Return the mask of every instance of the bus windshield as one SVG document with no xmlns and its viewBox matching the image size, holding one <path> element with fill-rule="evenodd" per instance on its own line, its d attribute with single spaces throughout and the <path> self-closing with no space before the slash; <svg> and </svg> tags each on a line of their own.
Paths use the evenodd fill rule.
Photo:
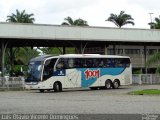
<svg viewBox="0 0 160 120">
<path fill-rule="evenodd" d="M 34 82 L 37 82 L 41 80 L 42 65 L 42 62 L 40 61 L 33 61 L 29 63 L 28 77 L 26 82 L 32 82 L 30 81 Z"/>
</svg>

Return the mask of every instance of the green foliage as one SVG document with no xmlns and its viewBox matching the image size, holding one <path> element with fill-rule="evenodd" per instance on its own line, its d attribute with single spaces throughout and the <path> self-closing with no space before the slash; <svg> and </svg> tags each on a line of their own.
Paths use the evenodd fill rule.
<svg viewBox="0 0 160 120">
<path fill-rule="evenodd" d="M 155 64 L 159 62 L 160 62 L 160 52 L 156 53 L 154 53 L 147 61 L 147 66 L 149 66 L 153 64 Z M 160 65 L 158 65 L 156 71 L 158 73 L 160 73 Z"/>
<path fill-rule="evenodd" d="M 6 74 L 10 73 L 12 75 L 14 73 L 17 75 L 15 76 L 22 75 L 21 68 L 22 66 L 24 72 L 25 71 L 27 70 L 26 66 L 27 66 L 30 60 L 31 59 L 38 56 L 40 52 L 39 52 L 35 49 L 33 49 L 29 47 L 19 47 L 17 48 L 13 48 L 13 55 L 11 56 L 9 51 L 9 49 L 7 49 L 5 56 L 5 63 L 6 69 L 5 73 L 8 73 Z M 13 61 L 11 61 L 11 58 L 12 56 Z"/>
<path fill-rule="evenodd" d="M 44 54 L 52 54 L 57 55 L 62 54 L 62 50 L 63 52 L 62 48 L 58 48 L 50 47 L 44 47 L 42 48 L 37 48 L 40 49 L 43 53 Z"/>
<path fill-rule="evenodd" d="M 25 64 L 23 65 L 28 65 L 29 60 L 30 60 L 35 57 L 36 57 L 41 53 L 39 52 L 35 49 L 33 49 L 29 47 L 22 47 L 24 48 L 21 47 L 19 48 L 18 48 L 15 54 L 16 61 L 17 60 L 19 60 L 23 62 Z"/>
<path fill-rule="evenodd" d="M 14 65 L 14 66 L 11 72 L 16 73 L 20 73 L 21 71 L 21 69 L 22 65 Z"/>
<path fill-rule="evenodd" d="M 147 62 L 147 64 L 148 66 L 157 62 L 160 60 L 160 53 L 158 52 L 159 53 L 154 53 L 149 59 Z"/>
<path fill-rule="evenodd" d="M 133 74 L 142 74 L 142 71 L 140 70 L 137 70 L 133 71 Z"/>
<path fill-rule="evenodd" d="M 18 11 L 17 9 L 15 14 L 13 13 L 10 15 L 6 17 L 9 18 L 5 21 L 10 22 L 24 23 L 32 23 L 36 20 L 33 18 L 34 14 L 27 14 L 24 9 L 21 13 L 19 10 Z"/>
<path fill-rule="evenodd" d="M 112 22 L 117 26 L 120 28 L 125 25 L 127 24 L 131 24 L 134 25 L 133 19 L 134 20 L 131 16 L 132 15 L 125 14 L 124 10 L 123 12 L 122 10 L 119 15 L 113 14 L 114 13 L 110 14 L 110 17 L 105 21 L 109 21 Z"/>
<path fill-rule="evenodd" d="M 147 23 L 149 24 L 151 29 L 160 29 L 160 16 L 159 18 L 157 17 L 153 20 L 155 20 L 155 22 Z"/>
<path fill-rule="evenodd" d="M 63 53 L 63 48 L 59 48 L 55 47 L 57 48 L 53 47 L 45 47 L 41 48 L 38 48 L 44 53 L 42 54 L 47 54 L 58 55 Z M 66 48 L 66 54 L 74 54 L 75 52 L 75 48 L 69 47 L 70 48 Z"/>
<path fill-rule="evenodd" d="M 156 89 L 145 89 L 147 90 L 134 91 L 129 93 L 129 94 L 134 95 L 160 95 L 160 90 Z"/>
<path fill-rule="evenodd" d="M 64 25 L 69 25 L 82 26 L 88 26 L 88 25 L 87 21 L 84 20 L 79 18 L 79 19 L 74 20 L 70 17 L 69 16 L 63 20 L 66 21 L 61 24 Z"/>
<path fill-rule="evenodd" d="M 75 48 L 71 47 L 70 47 L 66 49 L 66 54 L 75 54 L 76 52 L 75 53 Z"/>
</svg>

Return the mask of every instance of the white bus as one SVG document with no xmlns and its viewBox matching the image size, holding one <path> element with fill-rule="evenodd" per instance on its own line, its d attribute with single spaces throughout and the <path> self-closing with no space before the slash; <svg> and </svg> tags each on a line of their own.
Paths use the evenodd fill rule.
<svg viewBox="0 0 160 120">
<path fill-rule="evenodd" d="M 120 85 L 128 85 L 132 83 L 132 69 L 130 59 L 128 56 L 103 55 L 96 54 L 68 54 L 64 55 L 54 56 L 46 55 L 42 56 L 31 59 L 29 65 L 30 70 L 29 71 L 29 75 L 27 79 L 26 80 L 26 89 L 31 89 L 40 90 L 40 92 L 44 92 L 46 90 L 54 90 L 55 92 L 59 92 L 66 88 L 71 88 L 80 87 L 85 88 L 87 87 L 92 89 L 103 88 L 107 89 L 114 88 L 119 88 Z"/>
</svg>

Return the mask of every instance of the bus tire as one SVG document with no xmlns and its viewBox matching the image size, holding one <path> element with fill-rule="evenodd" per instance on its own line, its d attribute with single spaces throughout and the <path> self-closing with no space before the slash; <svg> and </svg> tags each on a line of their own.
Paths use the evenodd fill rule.
<svg viewBox="0 0 160 120">
<path fill-rule="evenodd" d="M 105 89 L 111 89 L 112 85 L 112 81 L 110 80 L 106 80 L 105 85 Z"/>
<path fill-rule="evenodd" d="M 118 89 L 120 85 L 120 81 L 117 79 L 115 80 L 114 80 L 112 88 L 114 89 Z"/>
<path fill-rule="evenodd" d="M 44 93 L 44 89 L 42 89 L 38 90 L 42 93 Z"/>
<path fill-rule="evenodd" d="M 53 86 L 54 91 L 57 92 L 61 92 L 62 90 L 62 84 L 59 82 L 55 82 Z"/>
<path fill-rule="evenodd" d="M 99 88 L 95 87 L 90 87 L 91 90 L 97 90 Z"/>
</svg>

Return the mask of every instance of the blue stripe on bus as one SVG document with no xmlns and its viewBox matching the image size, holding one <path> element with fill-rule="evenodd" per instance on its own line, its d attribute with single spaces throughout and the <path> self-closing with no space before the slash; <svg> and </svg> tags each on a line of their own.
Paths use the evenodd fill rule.
<svg viewBox="0 0 160 120">
<path fill-rule="evenodd" d="M 88 87 L 92 85 L 94 83 L 95 83 L 98 78 L 104 75 L 113 75 L 113 76 L 121 74 L 125 69 L 126 68 L 81 68 L 77 69 L 77 70 L 81 71 L 82 77 L 81 83 L 81 87 Z"/>
</svg>

